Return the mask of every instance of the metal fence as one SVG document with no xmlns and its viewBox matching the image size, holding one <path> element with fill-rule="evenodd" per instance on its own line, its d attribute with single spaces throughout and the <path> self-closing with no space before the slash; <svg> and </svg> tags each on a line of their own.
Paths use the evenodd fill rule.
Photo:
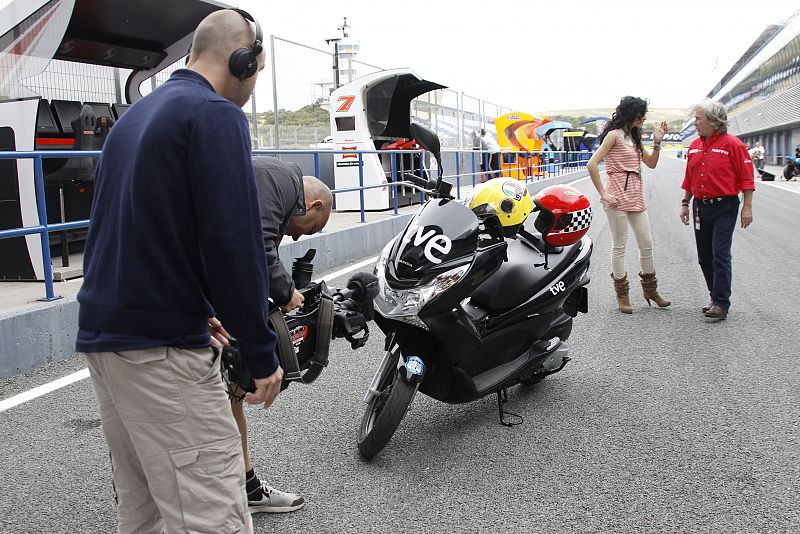
<svg viewBox="0 0 800 534">
<path fill-rule="evenodd" d="M 22 79 L 20 83 L 37 95 L 49 100 L 58 99 L 85 102 L 123 102 L 123 90 L 125 81 L 131 71 L 102 66 L 57 60 L 52 60 L 41 73 Z"/>
<path fill-rule="evenodd" d="M 490 163 L 491 154 L 485 151 L 444 150 L 442 154 L 442 165 L 443 179 L 454 185 L 454 198 L 461 199 L 466 190 L 489 178 L 504 176 L 516 176 L 528 183 L 574 171 L 585 166 L 588 159 L 588 153 L 528 153 L 527 156 L 535 156 L 540 163 L 536 165 L 507 166 L 501 170 L 492 170 Z M 43 268 L 45 280 L 45 297 L 39 300 L 50 301 L 61 297 L 54 294 L 53 275 L 50 250 L 50 232 L 61 232 L 88 227 L 89 219 L 50 224 L 47 217 L 43 158 L 100 157 L 101 151 L 49 151 L 0 151 L 0 159 L 33 159 L 38 225 L 0 230 L 0 239 L 38 234 L 40 236 Z M 360 191 L 360 222 L 365 224 L 365 208 L 363 192 L 367 189 L 406 186 L 414 186 L 398 175 L 397 154 L 406 155 L 412 152 L 422 153 L 424 151 L 392 150 L 358 151 L 359 165 L 359 187 L 332 190 L 333 194 Z M 392 154 L 391 172 L 387 176 L 387 183 L 364 187 L 363 167 L 362 162 L 365 154 Z M 313 156 L 315 176 L 320 176 L 321 155 L 348 153 L 353 155 L 353 151 L 285 150 L 254 150 L 253 154 L 282 155 L 307 154 Z M 397 194 L 394 198 L 393 214 L 398 214 Z M 434 165 L 429 171 L 439 172 Z M 420 157 L 423 163 L 426 158 Z M 68 242 L 62 238 L 62 243 Z"/>
<path fill-rule="evenodd" d="M 331 134 L 329 122 L 314 125 L 290 124 L 281 120 L 282 111 L 293 112 L 311 107 L 317 107 L 328 110 L 328 97 L 335 87 L 333 71 L 334 52 L 296 42 L 273 35 L 270 39 L 270 65 L 259 80 L 258 98 L 264 98 L 263 84 L 268 84 L 272 101 L 265 104 L 260 101 L 257 108 L 261 110 L 268 106 L 269 121 L 259 121 L 257 125 L 258 135 L 254 137 L 254 148 L 269 147 L 280 149 L 300 149 L 315 148 Z M 442 89 L 426 93 L 411 102 L 411 115 L 413 119 L 430 126 L 440 137 L 443 147 L 456 149 L 471 148 L 471 132 L 493 122 L 502 110 L 511 110 L 459 92 L 453 89 Z M 340 65 L 341 72 L 346 72 L 347 76 L 340 77 L 340 83 L 344 84 L 353 79 L 380 71 L 381 67 L 357 60 L 348 60 L 347 65 Z"/>
</svg>

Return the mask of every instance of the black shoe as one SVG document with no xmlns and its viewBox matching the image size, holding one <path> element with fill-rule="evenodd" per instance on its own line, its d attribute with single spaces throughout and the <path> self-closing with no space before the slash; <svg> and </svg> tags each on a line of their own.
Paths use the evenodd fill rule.
<svg viewBox="0 0 800 534">
<path fill-rule="evenodd" d="M 713 301 L 712 301 L 707 305 L 702 307 L 702 313 L 704 313 L 704 314 L 710 310 L 714 305 Z"/>
<path fill-rule="evenodd" d="M 728 312 L 717 305 L 715 303 L 709 310 L 705 312 L 705 317 L 712 319 L 721 320 L 726 319 Z"/>
</svg>

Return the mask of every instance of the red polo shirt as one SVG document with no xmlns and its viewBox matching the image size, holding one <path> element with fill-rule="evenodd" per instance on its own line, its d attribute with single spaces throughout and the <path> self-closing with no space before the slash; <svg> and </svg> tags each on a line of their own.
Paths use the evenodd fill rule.
<svg viewBox="0 0 800 534">
<path fill-rule="evenodd" d="M 754 168 L 749 155 L 742 141 L 733 135 L 716 133 L 707 139 L 699 136 L 689 147 L 685 178 L 681 187 L 685 190 L 690 191 L 695 198 L 703 199 L 737 195 L 742 191 L 755 189 L 754 178 Z"/>
</svg>

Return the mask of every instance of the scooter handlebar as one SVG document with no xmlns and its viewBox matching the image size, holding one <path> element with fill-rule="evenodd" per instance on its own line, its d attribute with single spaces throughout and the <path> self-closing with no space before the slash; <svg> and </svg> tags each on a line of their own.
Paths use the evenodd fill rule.
<svg viewBox="0 0 800 534">
<path fill-rule="evenodd" d="M 428 180 L 407 172 L 402 175 L 404 180 L 406 180 L 417 186 L 426 190 L 427 191 L 435 189 L 437 180 Z"/>
</svg>

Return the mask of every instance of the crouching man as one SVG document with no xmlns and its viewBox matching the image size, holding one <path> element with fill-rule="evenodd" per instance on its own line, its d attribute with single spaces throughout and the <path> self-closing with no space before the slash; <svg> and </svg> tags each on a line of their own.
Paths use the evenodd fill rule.
<svg viewBox="0 0 800 534">
<path fill-rule="evenodd" d="M 283 266 L 279 258 L 278 247 L 283 237 L 288 233 L 295 241 L 302 235 L 312 235 L 322 230 L 328 221 L 332 207 L 333 197 L 328 187 L 316 177 L 304 176 L 296 164 L 288 164 L 270 156 L 255 156 L 253 162 L 259 197 L 263 235 L 269 279 L 269 298 L 286 313 L 300 307 L 303 303 L 303 296 L 296 288 L 290 275 Z M 240 432 L 246 471 L 246 487 L 250 513 L 266 512 L 271 513 L 296 511 L 304 506 L 304 498 L 297 494 L 280 491 L 261 481 L 256 474 L 248 452 L 247 423 L 241 400 L 234 396 L 231 402 L 232 411 Z"/>
</svg>

